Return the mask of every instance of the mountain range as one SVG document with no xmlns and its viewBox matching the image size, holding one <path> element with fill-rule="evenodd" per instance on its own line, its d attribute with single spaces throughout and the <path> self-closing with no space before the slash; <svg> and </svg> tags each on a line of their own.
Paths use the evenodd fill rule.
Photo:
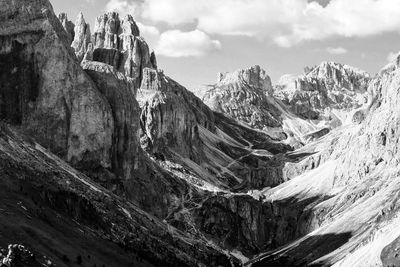
<svg viewBox="0 0 400 267">
<path fill-rule="evenodd" d="M 285 75 L 274 86 L 266 71 L 260 65 L 218 75 L 218 79 L 202 93 L 193 93 L 162 71 L 132 16 L 121 17 L 113 12 L 99 15 L 92 30 L 81 13 L 73 24 L 65 13 L 56 16 L 49 0 L 0 0 L 0 266 L 316 266 L 400 266 L 398 251 L 400 242 L 399 217 L 400 203 L 399 156 L 400 61 L 398 57 L 374 76 L 354 67 L 333 62 L 324 62 L 314 67 L 306 67 L 303 76 Z"/>
</svg>

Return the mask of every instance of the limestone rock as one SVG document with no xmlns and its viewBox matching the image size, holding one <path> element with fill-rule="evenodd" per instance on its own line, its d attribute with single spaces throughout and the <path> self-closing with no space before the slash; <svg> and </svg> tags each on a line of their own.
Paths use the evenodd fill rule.
<svg viewBox="0 0 400 267">
<path fill-rule="evenodd" d="M 121 23 L 118 13 L 112 12 L 100 16 L 96 18 L 94 29 L 94 43 L 95 47 L 98 47 L 110 49 L 119 49 L 119 36 L 121 33 L 121 27 L 120 29 Z"/>
<path fill-rule="evenodd" d="M 75 26 L 72 22 L 68 20 L 68 17 L 66 13 L 60 13 L 58 17 L 66 32 L 67 32 L 69 43 L 70 45 L 73 41 L 75 36 L 75 29 L 74 31 Z"/>
<path fill-rule="evenodd" d="M 216 196 L 207 200 L 197 212 L 197 219 L 201 229 L 212 238 L 218 240 L 223 240 L 225 247 L 232 248 L 236 248 L 245 253 L 256 253 L 267 247 L 273 242 L 273 235 L 270 231 L 274 228 L 275 224 L 271 210 L 267 205 L 263 206 L 262 203 L 248 196 L 238 197 L 233 196 L 229 197 Z"/>
<path fill-rule="evenodd" d="M 282 125 L 280 118 L 280 112 L 276 106 L 271 102 L 270 97 L 273 91 L 270 78 L 265 71 L 258 66 L 255 66 L 250 68 L 242 70 L 238 70 L 232 73 L 219 74 L 218 82 L 210 87 L 204 95 L 203 100 L 209 107 L 215 111 L 220 112 L 238 120 L 246 123 L 250 126 L 257 129 L 265 129 L 269 127 L 278 127 Z"/>
<path fill-rule="evenodd" d="M 310 119 L 329 119 L 330 114 L 330 110 L 334 109 L 347 111 L 357 109 L 367 102 L 367 90 L 370 79 L 369 74 L 353 67 L 332 62 L 322 62 L 319 66 L 309 69 L 306 74 L 297 78 L 287 75 L 281 78 L 275 89 L 274 95 L 280 99 L 291 108 L 293 112 L 303 118 Z"/>
<path fill-rule="evenodd" d="M 113 112 L 114 127 L 113 138 L 113 146 L 111 152 L 112 167 L 111 170 L 121 180 L 131 177 L 134 170 L 139 168 L 139 162 L 141 154 L 141 150 L 139 142 L 139 117 L 140 109 L 135 97 L 135 89 L 131 80 L 115 70 L 114 68 L 107 64 L 91 61 L 82 61 L 82 67 L 95 83 L 100 92 L 105 96 L 109 103 Z"/>
<path fill-rule="evenodd" d="M 253 66 L 247 69 L 239 69 L 234 72 L 230 73 L 218 73 L 218 79 L 217 84 L 225 84 L 242 83 L 259 88 L 266 92 L 269 95 L 273 93 L 273 90 L 270 77 L 267 75 L 266 71 L 258 65 Z"/>
<path fill-rule="evenodd" d="M 139 87 L 141 82 L 143 69 L 147 67 L 152 68 L 157 68 L 156 61 L 154 54 L 151 54 L 148 46 L 144 39 L 140 36 L 140 32 L 136 23 L 130 15 L 125 16 L 121 21 L 117 13 L 112 12 L 103 15 L 97 18 L 94 30 L 94 43 L 93 60 L 105 63 L 110 65 L 122 72 L 127 76 L 133 78 L 137 87 Z"/>
<path fill-rule="evenodd" d="M 36 261 L 35 256 L 33 253 L 28 250 L 22 245 L 15 244 L 13 245 L 9 245 L 7 254 L 2 260 L 0 256 L 0 262 L 1 266 L 14 267 L 38 267 L 43 266 L 38 262 Z M 55 266 L 51 264 L 50 266 Z"/>
<path fill-rule="evenodd" d="M 89 46 L 91 42 L 91 38 L 90 25 L 86 23 L 83 15 L 81 11 L 77 18 L 75 25 L 75 36 L 74 40 L 71 45 L 74 49 L 77 57 L 79 61 L 81 61 L 88 50 Z"/>
<path fill-rule="evenodd" d="M 202 156 L 201 142 L 199 135 L 199 126 L 203 127 L 211 131 L 215 131 L 214 120 L 214 115 L 200 100 L 182 86 L 165 75 L 161 72 L 146 67 L 143 73 L 142 85 L 138 94 L 138 100 L 142 107 L 141 124 L 143 131 L 147 137 L 150 150 L 154 153 L 157 151 L 161 153 L 167 148 L 175 150 L 182 156 L 187 157 L 198 162 Z"/>
<path fill-rule="evenodd" d="M 136 203 L 143 209 L 152 214 L 160 218 L 164 218 L 180 204 L 179 196 L 183 195 L 188 189 L 188 185 L 167 173 L 151 161 L 143 151 L 140 144 L 140 125 L 139 121 L 140 115 L 140 108 L 135 98 L 136 92 L 136 88 L 132 79 L 126 76 L 108 64 L 92 61 L 83 61 L 81 65 L 87 74 L 92 78 L 100 92 L 104 95 L 111 107 L 113 116 L 114 124 L 112 139 L 112 147 L 110 151 L 111 167 L 107 169 L 94 168 L 90 168 L 83 166 L 77 166 L 80 170 L 84 170 L 90 177 L 106 187 Z"/>
<path fill-rule="evenodd" d="M 79 163 L 106 168 L 111 167 L 111 160 L 109 152 L 112 147 L 112 136 L 114 125 L 111 108 L 107 101 L 100 93 L 94 84 L 81 68 L 68 44 L 68 37 L 60 22 L 54 14 L 48 1 L 2 1 L 0 9 L 3 14 L 0 29 L 0 92 L 0 118 L 25 129 L 42 145 L 67 160 L 75 164 Z"/>
</svg>

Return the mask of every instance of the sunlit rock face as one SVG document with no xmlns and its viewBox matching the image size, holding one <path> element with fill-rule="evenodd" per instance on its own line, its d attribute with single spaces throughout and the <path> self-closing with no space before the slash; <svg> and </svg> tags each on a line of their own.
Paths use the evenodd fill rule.
<svg viewBox="0 0 400 267">
<path fill-rule="evenodd" d="M 199 127 L 202 127 L 212 132 L 216 130 L 214 123 L 214 115 L 210 109 L 205 105 L 201 101 L 185 88 L 159 71 L 148 68 L 143 71 L 143 78 L 138 98 L 142 106 L 141 123 L 143 130 L 146 135 L 147 148 L 154 153 L 164 153 L 166 148 L 174 150 L 180 155 L 188 158 L 196 162 L 200 162 L 204 158 L 202 144 L 199 134 Z"/>
<path fill-rule="evenodd" d="M 311 68 L 306 68 L 304 76 L 296 77 L 289 75 L 283 76 L 275 87 L 274 95 L 290 107 L 291 111 L 303 118 L 308 119 L 329 119 L 331 110 L 340 110 L 349 111 L 357 109 L 367 102 L 367 90 L 370 79 L 369 74 L 365 72 L 350 66 L 331 62 L 323 62 L 318 66 Z"/>
<path fill-rule="evenodd" d="M 114 121 L 110 105 L 99 92 L 94 84 L 79 65 L 72 50 L 69 46 L 68 36 L 62 25 L 55 16 L 50 5 L 47 1 L 39 1 L 36 5 L 28 1 L 3 1 L 1 9 L 5 15 L 9 14 L 10 19 L 3 20 L 0 29 L 0 70 L 1 90 L 0 103 L 1 107 L 0 115 L 2 119 L 26 129 L 35 139 L 58 155 L 72 162 L 79 162 L 104 168 L 108 168 L 112 165 L 109 151 L 112 147 L 112 130 L 114 126 Z"/>
<path fill-rule="evenodd" d="M 148 67 L 151 68 L 157 68 L 156 58 L 154 52 L 150 52 L 149 48 L 144 39 L 140 36 L 140 32 L 138 27 L 132 16 L 128 15 L 121 20 L 118 13 L 110 12 L 97 17 L 93 31 L 93 35 L 91 35 L 89 25 L 85 23 L 82 13 L 78 17 L 75 28 L 76 35 L 72 46 L 73 46 L 79 60 L 85 59 L 104 63 L 111 65 L 120 72 L 124 73 L 128 77 L 133 79 L 137 89 L 141 82 L 143 69 Z"/>
<path fill-rule="evenodd" d="M 79 61 L 81 61 L 85 55 L 91 43 L 91 36 L 90 25 L 86 23 L 86 22 L 82 13 L 83 12 L 80 12 L 77 18 L 75 23 L 74 34 L 74 38 L 71 46 L 75 49 L 75 53 Z"/>
<path fill-rule="evenodd" d="M 260 66 L 255 66 L 250 68 L 238 70 L 231 73 L 219 74 L 218 80 L 216 84 L 209 87 L 203 97 L 203 101 L 212 109 L 217 112 L 220 112 L 240 121 L 247 123 L 250 126 L 257 129 L 264 129 L 270 127 L 278 127 L 282 125 L 279 117 L 280 112 L 269 99 L 272 95 L 273 89 L 270 78 Z"/>
</svg>

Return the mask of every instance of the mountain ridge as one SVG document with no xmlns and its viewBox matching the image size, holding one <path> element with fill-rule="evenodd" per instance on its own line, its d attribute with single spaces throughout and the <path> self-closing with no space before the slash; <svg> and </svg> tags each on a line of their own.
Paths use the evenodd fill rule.
<svg viewBox="0 0 400 267">
<path fill-rule="evenodd" d="M 397 229 L 399 205 L 398 188 L 398 111 L 399 59 L 394 60 L 373 79 L 366 73 L 341 64 L 325 62 L 299 77 L 284 77 L 282 88 L 273 87 L 267 72 L 258 66 L 219 75 L 217 82 L 206 94 L 203 101 L 158 68 L 156 58 L 142 37 L 133 17 L 127 15 L 122 21 L 117 13 L 107 13 L 98 17 L 93 34 L 80 13 L 72 35 L 71 24 L 66 15 L 56 17 L 48 0 L 0 1 L 0 119 L 1 194 L 0 199 L 0 248 L 9 248 L 0 252 L 0 262 L 10 265 L 19 261 L 11 255 L 36 255 L 37 262 L 45 266 L 105 265 L 110 266 L 295 266 L 319 265 L 354 266 L 398 264 L 395 254 L 400 234 Z"/>
</svg>

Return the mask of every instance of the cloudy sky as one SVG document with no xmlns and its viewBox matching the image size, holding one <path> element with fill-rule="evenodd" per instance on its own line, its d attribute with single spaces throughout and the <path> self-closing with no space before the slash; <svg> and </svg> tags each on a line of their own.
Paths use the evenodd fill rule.
<svg viewBox="0 0 400 267">
<path fill-rule="evenodd" d="M 225 72 L 258 64 L 267 70 L 275 83 L 284 74 L 301 74 L 304 67 L 316 65 L 325 60 L 349 64 L 360 68 L 374 74 L 387 63 L 388 59 L 400 50 L 400 0 L 223 0 L 51 0 L 57 14 L 63 11 L 68 13 L 70 20 L 74 21 L 79 11 L 83 12 L 87 22 L 93 25 L 96 16 L 106 11 L 117 11 L 123 14 L 132 14 L 138 23 L 142 34 L 156 53 L 159 67 L 167 74 L 190 89 L 195 90 L 203 85 L 215 82 L 218 72 Z"/>
</svg>

